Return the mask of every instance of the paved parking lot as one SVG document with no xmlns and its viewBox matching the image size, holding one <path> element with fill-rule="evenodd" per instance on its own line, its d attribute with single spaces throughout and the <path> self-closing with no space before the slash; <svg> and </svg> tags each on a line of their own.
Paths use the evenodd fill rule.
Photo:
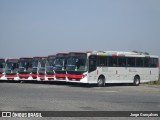
<svg viewBox="0 0 160 120">
<path fill-rule="evenodd" d="M 106 87 L 94 87 L 96 86 L 87 87 L 78 85 L 74 85 L 58 84 L 60 83 L 54 84 L 50 84 L 28 83 L 16 83 L 0 82 L 0 111 L 160 111 L 160 86 L 156 85 L 142 85 L 138 86 L 124 85 L 110 85 Z"/>
</svg>

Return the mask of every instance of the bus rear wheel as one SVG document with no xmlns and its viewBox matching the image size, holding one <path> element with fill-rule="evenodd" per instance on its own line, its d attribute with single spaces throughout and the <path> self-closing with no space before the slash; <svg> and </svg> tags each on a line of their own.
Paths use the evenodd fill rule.
<svg viewBox="0 0 160 120">
<path fill-rule="evenodd" d="M 137 76 L 135 76 L 134 79 L 133 85 L 135 86 L 139 86 L 140 82 L 140 78 Z"/>
<path fill-rule="evenodd" d="M 105 85 L 105 80 L 101 77 L 99 78 L 97 83 L 98 87 L 104 87 Z"/>
</svg>

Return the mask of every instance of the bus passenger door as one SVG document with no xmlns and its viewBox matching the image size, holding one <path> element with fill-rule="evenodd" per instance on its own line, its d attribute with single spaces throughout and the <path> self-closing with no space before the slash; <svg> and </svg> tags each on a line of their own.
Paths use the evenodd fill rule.
<svg viewBox="0 0 160 120">
<path fill-rule="evenodd" d="M 89 66 L 88 69 L 89 67 L 88 74 L 88 83 L 97 83 L 97 56 L 96 55 L 92 55 L 90 56 L 89 57 L 89 62 L 88 60 L 89 64 Z"/>
</svg>

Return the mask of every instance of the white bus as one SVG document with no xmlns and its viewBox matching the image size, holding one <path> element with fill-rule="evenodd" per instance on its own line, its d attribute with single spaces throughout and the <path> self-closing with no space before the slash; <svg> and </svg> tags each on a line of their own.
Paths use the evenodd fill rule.
<svg viewBox="0 0 160 120">
<path fill-rule="evenodd" d="M 5 76 L 5 72 L 6 60 L 5 58 L 0 58 L 0 80 L 7 80 Z"/>
<path fill-rule="evenodd" d="M 55 63 L 55 59 L 56 55 L 48 55 L 46 63 L 46 80 L 50 81 L 54 80 L 54 71 Z"/>
<path fill-rule="evenodd" d="M 19 59 L 10 59 L 12 58 L 6 60 L 5 74 L 5 76 L 7 80 L 19 80 L 18 73 L 18 63 Z"/>
<path fill-rule="evenodd" d="M 66 67 L 68 55 L 68 53 L 57 53 L 56 55 L 55 62 L 55 66 L 54 70 L 55 74 L 55 80 L 53 81 L 63 81 L 61 82 L 66 81 Z"/>
<path fill-rule="evenodd" d="M 48 55 L 48 56 L 41 60 L 40 63 L 40 67 L 38 71 L 39 75 L 38 73 L 38 81 L 53 81 L 54 79 L 54 73 L 55 61 L 55 57 L 57 56 L 53 55 Z"/>
<path fill-rule="evenodd" d="M 40 65 L 38 70 L 38 74 L 37 81 L 41 81 L 42 79 L 42 81 L 46 80 L 45 77 L 46 79 L 45 75 L 46 77 L 46 65 L 47 57 L 43 57 L 40 61 Z"/>
<path fill-rule="evenodd" d="M 99 51 L 94 51 L 92 52 L 73 52 L 69 53 L 67 63 L 66 69 L 67 73 L 66 78 L 68 83 L 69 82 L 83 83 L 92 84 L 96 84 L 101 87 L 106 85 L 104 84 L 106 83 L 132 83 L 137 86 L 141 83 L 158 80 L 159 74 L 159 58 L 158 56 L 150 55 L 146 55 L 141 53 L 131 52 L 111 51 L 103 51 L 97 52 Z"/>
<path fill-rule="evenodd" d="M 32 73 L 31 75 L 32 71 L 32 62 L 33 58 L 31 57 L 22 57 L 21 59 L 20 57 L 18 64 L 19 62 L 18 74 L 19 80 L 22 81 L 28 80 L 32 80 Z"/>
<path fill-rule="evenodd" d="M 37 57 L 33 57 L 32 62 L 32 78 L 33 80 L 37 80 L 38 78 L 38 71 L 40 68 L 40 64 L 43 58 L 44 59 L 47 57 L 43 56 L 35 56 Z"/>
</svg>

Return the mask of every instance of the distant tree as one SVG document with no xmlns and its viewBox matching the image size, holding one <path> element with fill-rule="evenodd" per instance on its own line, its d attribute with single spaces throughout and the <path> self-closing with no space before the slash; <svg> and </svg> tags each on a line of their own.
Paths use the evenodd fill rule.
<svg viewBox="0 0 160 120">
<path fill-rule="evenodd" d="M 144 52 L 145 55 L 149 55 L 149 53 L 148 52 Z"/>
<path fill-rule="evenodd" d="M 133 50 L 135 51 L 131 51 L 133 52 L 146 55 L 150 55 L 149 54 L 148 52 L 144 52 Z"/>
<path fill-rule="evenodd" d="M 139 52 L 135 50 L 134 50 L 135 51 L 131 51 L 137 53 Z"/>
</svg>

